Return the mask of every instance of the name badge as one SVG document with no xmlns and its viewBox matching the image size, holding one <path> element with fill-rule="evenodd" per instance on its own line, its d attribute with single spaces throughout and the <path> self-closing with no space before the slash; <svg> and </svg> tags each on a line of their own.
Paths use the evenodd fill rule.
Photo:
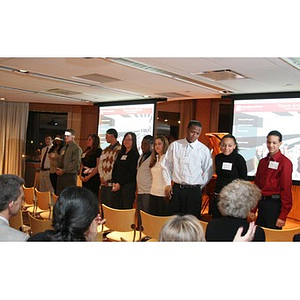
<svg viewBox="0 0 300 300">
<path fill-rule="evenodd" d="M 87 153 L 83 153 L 81 157 L 84 158 L 85 158 L 86 154 Z"/>
<path fill-rule="evenodd" d="M 55 158 L 55 153 L 53 151 L 50 155 L 51 158 Z"/>
<path fill-rule="evenodd" d="M 121 160 L 126 160 L 127 159 L 127 155 L 122 155 Z"/>
<path fill-rule="evenodd" d="M 189 162 L 189 157 L 182 157 L 181 159 L 181 163 L 184 164 L 190 163 Z"/>
<path fill-rule="evenodd" d="M 65 150 L 62 150 L 61 153 L 62 157 L 65 153 Z"/>
<path fill-rule="evenodd" d="M 279 165 L 279 162 L 274 161 L 270 161 L 269 164 L 268 168 L 272 169 L 277 170 Z"/>
<path fill-rule="evenodd" d="M 231 171 L 232 169 L 232 163 L 227 162 L 223 162 L 222 167 L 223 170 L 227 170 Z"/>
</svg>

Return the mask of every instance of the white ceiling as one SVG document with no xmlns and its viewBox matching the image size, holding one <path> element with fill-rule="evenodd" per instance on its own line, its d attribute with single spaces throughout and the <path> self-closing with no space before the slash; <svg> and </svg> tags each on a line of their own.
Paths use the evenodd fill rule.
<svg viewBox="0 0 300 300">
<path fill-rule="evenodd" d="M 283 58 L 261 58 L 257 57 L 249 58 L 196 58 L 192 57 L 168 58 L 143 57 L 138 59 L 134 57 L 121 59 L 125 64 L 129 62 L 144 68 L 143 70 L 115 62 L 113 58 L 7 58 L 0 58 L 0 98 L 9 101 L 48 103 L 61 104 L 88 104 L 117 101 L 147 99 L 145 95 L 151 98 L 168 98 L 168 101 L 181 99 L 218 98 L 222 95 L 219 91 L 226 91 L 230 93 L 251 93 L 300 91 L 300 70 L 290 65 Z M 230 70 L 245 76 L 245 78 L 233 79 L 223 79 L 212 80 L 195 74 L 203 71 Z M 98 81 L 91 81 L 79 77 L 92 75 L 94 80 L 98 80 L 100 76 L 107 76 L 112 78 L 103 78 Z M 156 74 L 161 71 L 164 75 Z"/>
</svg>

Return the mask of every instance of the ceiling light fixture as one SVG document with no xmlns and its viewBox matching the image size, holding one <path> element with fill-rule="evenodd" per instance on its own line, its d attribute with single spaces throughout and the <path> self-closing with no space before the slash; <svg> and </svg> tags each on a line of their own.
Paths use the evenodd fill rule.
<svg viewBox="0 0 300 300">
<path fill-rule="evenodd" d="M 0 70 L 18 73 L 22 75 L 26 75 L 38 78 L 56 81 L 65 83 L 78 85 L 86 87 L 91 87 L 115 93 L 130 95 L 141 98 L 144 96 L 141 94 L 125 90 L 107 87 L 100 85 L 99 85 L 83 82 L 76 80 L 71 80 L 69 79 L 52 76 L 39 73 L 31 72 L 24 70 L 20 70 L 3 66 L 0 66 Z"/>
<path fill-rule="evenodd" d="M 151 73 L 163 76 L 164 77 L 179 81 L 206 89 L 219 92 L 220 91 L 224 89 L 198 80 L 185 76 L 183 76 L 179 74 L 171 72 L 161 69 L 142 63 L 130 59 L 124 58 L 106 58 L 102 60 L 104 60 L 113 62 L 140 70 Z"/>
<path fill-rule="evenodd" d="M 49 96 L 59 98 L 61 98 L 74 101 L 87 102 L 91 103 L 92 102 L 88 100 L 84 100 L 77 98 L 70 97 L 68 96 L 58 95 L 58 94 L 42 92 L 38 91 L 34 91 L 22 89 L 10 87 L 4 86 L 0 86 L 0 89 L 4 89 L 9 90 L 23 92 L 28 93 L 37 94 L 45 96 Z"/>
</svg>

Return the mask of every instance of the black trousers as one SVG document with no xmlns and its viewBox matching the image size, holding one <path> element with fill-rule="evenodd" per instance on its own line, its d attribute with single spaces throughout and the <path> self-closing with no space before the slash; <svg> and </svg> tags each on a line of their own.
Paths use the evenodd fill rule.
<svg viewBox="0 0 300 300">
<path fill-rule="evenodd" d="M 150 214 L 158 216 L 168 216 L 168 209 L 167 211 L 168 205 L 169 200 L 165 197 L 163 197 L 155 196 L 150 194 L 149 209 Z"/>
<path fill-rule="evenodd" d="M 191 188 L 181 188 L 176 183 L 173 187 L 173 193 L 172 197 L 169 202 L 167 208 L 167 215 L 180 214 L 190 214 L 200 218 L 201 213 L 202 197 L 202 191 L 200 186 L 195 187 Z"/>
<path fill-rule="evenodd" d="M 269 228 L 276 229 L 281 229 L 281 227 L 277 227 L 276 224 L 278 218 L 281 210 L 281 200 L 279 199 L 261 199 L 258 204 L 258 216 L 256 222 L 257 225 Z"/>
<path fill-rule="evenodd" d="M 133 208 L 133 204 L 135 199 L 136 183 L 128 183 L 124 185 L 123 185 L 119 191 L 113 192 L 112 193 L 112 200 L 111 207 L 118 209 L 129 209 Z"/>
<path fill-rule="evenodd" d="M 76 186 L 77 184 L 77 174 L 75 173 L 65 173 L 57 177 L 57 195 L 59 196 L 62 191 L 67 187 L 72 186 Z"/>
</svg>

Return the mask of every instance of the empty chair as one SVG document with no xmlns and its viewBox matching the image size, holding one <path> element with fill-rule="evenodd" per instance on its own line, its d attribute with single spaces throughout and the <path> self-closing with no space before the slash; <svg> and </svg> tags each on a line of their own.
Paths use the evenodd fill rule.
<svg viewBox="0 0 300 300">
<path fill-rule="evenodd" d="M 111 232 L 106 235 L 106 238 L 111 241 L 136 241 L 140 239 L 139 235 L 136 232 L 135 220 L 136 210 L 135 208 L 131 209 L 117 209 L 111 208 L 103 204 L 102 203 L 102 208 L 104 216 L 103 216 L 106 220 L 106 227 L 108 227 Z"/>
<path fill-rule="evenodd" d="M 49 207 L 50 211 L 41 212 L 40 215 L 42 218 L 47 219 L 52 219 L 53 217 L 53 208 L 56 202 L 57 202 L 58 196 L 53 193 L 50 196 L 50 202 Z"/>
<path fill-rule="evenodd" d="M 51 230 L 53 229 L 52 225 L 52 221 L 48 220 L 44 220 L 35 218 L 32 214 L 28 213 L 30 227 L 31 229 L 31 233 L 32 235 L 38 233 L 43 232 L 47 230 Z"/>
<path fill-rule="evenodd" d="M 199 220 L 200 223 L 203 229 L 205 235 L 206 232 L 206 229 L 208 222 L 201 220 Z"/>
<path fill-rule="evenodd" d="M 26 225 L 24 225 L 23 221 L 23 217 L 22 212 L 20 209 L 17 214 L 11 217 L 10 216 L 9 223 L 10 227 L 14 228 L 23 232 L 28 233 L 30 231 L 30 227 Z"/>
<path fill-rule="evenodd" d="M 35 192 L 34 187 L 25 187 L 23 184 L 24 198 L 23 208 L 28 211 L 32 213 L 33 213 L 35 206 Z"/>
<path fill-rule="evenodd" d="M 158 216 L 152 215 L 147 213 L 142 210 L 140 210 L 141 220 L 141 228 L 143 235 L 142 240 L 157 241 L 158 241 L 159 234 L 162 227 L 170 218 L 170 216 Z"/>
<path fill-rule="evenodd" d="M 260 226 L 264 231 L 265 232 L 266 242 L 284 242 L 282 241 L 288 242 L 292 242 L 293 240 L 294 235 L 300 233 L 300 227 L 293 228 L 289 229 L 281 229 L 283 230 L 272 229 Z"/>
<path fill-rule="evenodd" d="M 34 214 L 40 214 L 40 215 L 41 217 L 46 219 L 50 219 L 50 211 L 51 197 L 51 193 L 50 191 L 42 192 L 38 191 L 35 187 L 36 199 L 36 208 L 34 212 Z M 44 211 L 45 212 L 44 216 L 41 215 Z"/>
</svg>

